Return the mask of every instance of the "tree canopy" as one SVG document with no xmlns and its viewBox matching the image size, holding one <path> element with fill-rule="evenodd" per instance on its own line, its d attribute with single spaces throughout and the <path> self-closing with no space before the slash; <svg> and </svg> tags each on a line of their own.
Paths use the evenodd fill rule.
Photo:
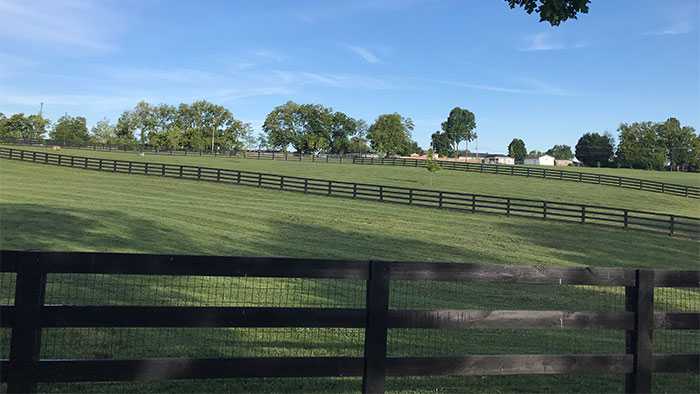
<svg viewBox="0 0 700 394">
<path fill-rule="evenodd" d="M 514 138 L 508 146 L 508 156 L 513 157 L 516 163 L 523 163 L 526 156 L 527 152 L 524 141 L 522 139 Z"/>
<path fill-rule="evenodd" d="M 675 118 L 671 117 L 663 123 L 658 125 L 657 133 L 660 143 L 664 148 L 671 170 L 676 169 L 681 166 L 685 166 L 697 159 L 693 157 L 694 152 L 693 147 L 696 138 L 695 129 L 688 126 L 681 126 L 680 122 Z"/>
<path fill-rule="evenodd" d="M 432 150 L 440 156 L 453 157 L 455 153 L 456 153 L 448 135 L 445 132 L 437 131 L 431 135 L 431 144 Z"/>
<path fill-rule="evenodd" d="M 377 152 L 383 153 L 387 156 L 410 153 L 411 145 L 411 135 L 414 125 L 410 118 L 405 118 L 397 113 L 380 115 L 371 126 L 367 134 L 367 137 L 371 143 L 372 148 Z"/>
<path fill-rule="evenodd" d="M 300 104 L 290 101 L 280 106 L 276 107 L 267 115 L 263 125 L 263 130 L 266 135 L 268 143 L 272 148 L 285 150 L 291 145 L 296 151 L 306 153 L 318 153 L 323 151 L 331 153 L 345 153 L 361 147 L 356 144 L 361 140 L 366 130 L 366 125 L 364 121 L 352 118 L 346 114 L 318 104 Z"/>
<path fill-rule="evenodd" d="M 540 17 L 540 22 L 548 22 L 553 26 L 557 26 L 561 23 L 569 19 L 577 19 L 577 14 L 584 14 L 588 13 L 590 0 L 506 0 L 511 9 L 519 7 L 523 8 L 529 14 L 536 12 Z"/>
<path fill-rule="evenodd" d="M 22 113 L 13 114 L 7 119 L 5 115 L 0 113 L 0 138 L 7 138 L 27 140 L 34 140 L 43 138 L 47 131 L 50 122 L 40 115 L 32 115 L 26 116 Z"/>
<path fill-rule="evenodd" d="M 574 156 L 570 146 L 568 145 L 554 145 L 553 147 L 546 151 L 546 154 L 551 156 L 558 160 L 571 160 Z"/>
<path fill-rule="evenodd" d="M 578 141 L 575 148 L 575 157 L 587 166 L 608 166 L 613 156 L 613 138 L 609 134 L 589 133 L 585 133 Z"/>
<path fill-rule="evenodd" d="M 132 110 L 126 111 L 120 116 L 115 129 L 115 137 L 122 143 L 135 141 L 137 134 L 141 145 L 149 145 L 162 149 L 184 149 L 201 150 L 207 149 L 220 150 L 242 149 L 246 135 L 251 132 L 250 125 L 235 118 L 229 110 L 222 106 L 203 100 L 199 100 L 190 104 L 182 103 L 177 107 L 166 104 L 152 105 L 144 101 L 139 102 Z"/>
<path fill-rule="evenodd" d="M 635 122 L 630 124 L 622 123 L 618 128 L 619 133 L 618 138 L 619 142 L 617 150 L 617 160 L 622 165 L 634 168 L 647 169 L 661 169 L 665 166 L 666 155 L 663 146 L 659 137 L 659 125 L 653 122 Z"/>
<path fill-rule="evenodd" d="M 450 112 L 446 121 L 442 123 L 441 127 L 449 140 L 454 146 L 454 151 L 459 152 L 459 145 L 461 141 L 469 142 L 475 139 L 478 136 L 474 130 L 476 127 L 475 116 L 471 111 L 459 107 L 455 107 Z"/>
<path fill-rule="evenodd" d="M 50 138 L 55 141 L 63 144 L 74 145 L 81 145 L 87 143 L 89 140 L 86 117 L 65 115 L 59 118 L 50 134 Z"/>
</svg>

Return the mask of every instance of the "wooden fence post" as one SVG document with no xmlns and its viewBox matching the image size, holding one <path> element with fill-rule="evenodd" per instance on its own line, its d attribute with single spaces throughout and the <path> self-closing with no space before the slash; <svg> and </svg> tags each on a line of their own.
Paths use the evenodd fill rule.
<svg viewBox="0 0 700 394">
<path fill-rule="evenodd" d="M 634 330 L 626 331 L 626 350 L 633 355 L 633 372 L 625 376 L 625 393 L 650 393 L 652 376 L 653 360 L 653 345 L 652 340 L 654 319 L 653 314 L 654 282 L 654 270 L 635 270 L 635 287 L 625 287 L 626 310 L 634 312 L 635 318 Z"/>
<path fill-rule="evenodd" d="M 670 215 L 670 220 L 669 224 L 670 226 L 669 231 L 670 229 L 670 235 L 672 236 L 674 233 L 675 217 L 674 215 Z"/>
<path fill-rule="evenodd" d="M 581 208 L 581 218 L 580 220 L 581 224 L 585 223 L 586 213 L 586 207 L 582 205 Z"/>
<path fill-rule="evenodd" d="M 543 219 L 546 219 L 547 217 L 547 203 L 545 200 L 543 203 Z"/>
<path fill-rule="evenodd" d="M 628 226 L 629 217 L 629 213 L 627 209 L 625 209 L 624 212 L 624 228 L 626 229 Z"/>
<path fill-rule="evenodd" d="M 19 263 L 16 279 L 15 302 L 15 323 L 12 329 L 9 360 L 7 393 L 36 393 L 36 382 L 34 378 L 34 370 L 39 359 L 41 338 L 40 316 L 41 308 L 44 302 L 44 298 L 46 282 L 46 274 L 42 272 L 40 260 L 38 254 L 29 253 Z"/>
<path fill-rule="evenodd" d="M 366 320 L 364 350 L 364 365 L 362 389 L 364 393 L 384 393 L 386 365 L 389 298 L 390 293 L 389 284 L 390 280 L 389 263 L 376 261 L 369 261 L 369 275 L 366 286 Z"/>
</svg>

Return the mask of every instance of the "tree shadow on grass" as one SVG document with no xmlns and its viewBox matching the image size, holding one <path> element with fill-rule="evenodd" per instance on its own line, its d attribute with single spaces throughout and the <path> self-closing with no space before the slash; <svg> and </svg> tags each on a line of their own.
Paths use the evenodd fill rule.
<svg viewBox="0 0 700 394">
<path fill-rule="evenodd" d="M 698 269 L 698 256 L 700 256 L 700 241 L 635 230 L 627 230 L 594 225 L 586 225 L 536 220 L 525 223 L 521 221 L 498 224 L 504 230 L 518 236 L 530 243 L 544 248 L 548 257 L 568 263 L 590 266 L 628 268 L 683 269 Z"/>
<path fill-rule="evenodd" d="M 0 244 L 3 249 L 71 251 L 87 250 L 98 251 L 173 251 L 190 249 L 194 244 L 190 237 L 177 229 L 164 227 L 152 220 L 136 217 L 126 212 L 98 209 L 55 208 L 45 205 L 23 204 L 0 204 Z"/>
</svg>

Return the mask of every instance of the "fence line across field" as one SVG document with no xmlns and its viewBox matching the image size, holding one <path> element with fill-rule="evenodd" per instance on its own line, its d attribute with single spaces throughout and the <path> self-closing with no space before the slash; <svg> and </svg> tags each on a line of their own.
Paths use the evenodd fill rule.
<svg viewBox="0 0 700 394">
<path fill-rule="evenodd" d="M 2 315 L 1 326 L 12 329 L 9 359 L 0 360 L 0 381 L 8 384 L 8 393 L 35 392 L 37 383 L 124 381 L 249 377 L 313 377 L 362 376 L 364 393 L 384 393 L 386 376 L 433 376 L 579 374 L 625 374 L 625 391 L 629 393 L 649 393 L 654 372 L 696 374 L 700 372 L 700 353 L 654 354 L 652 330 L 700 330 L 700 313 L 654 312 L 654 287 L 700 288 L 700 271 L 640 270 L 590 267 L 568 268 L 487 265 L 483 264 L 329 260 L 284 258 L 106 253 L 0 251 L 0 273 L 16 273 L 14 304 L 0 306 Z M 40 359 L 42 328 L 50 327 L 197 327 L 324 327 L 365 329 L 363 357 L 253 357 L 198 359 L 167 358 L 155 359 Z M 363 281 L 366 295 L 364 308 L 303 308 L 104 305 L 50 305 L 45 302 L 47 275 L 56 273 L 127 275 L 287 278 L 316 278 Z M 424 310 L 390 309 L 390 284 L 395 281 L 422 281 L 483 282 L 507 285 L 527 284 L 568 286 L 577 285 L 625 286 L 625 310 L 620 312 L 551 311 Z M 626 331 L 626 352 L 621 354 L 581 354 L 471 355 L 459 357 L 387 357 L 387 331 L 393 328 L 430 329 L 491 329 L 500 327 L 519 330 L 557 328 L 575 330 L 600 328 Z"/>
<path fill-rule="evenodd" d="M 522 166 L 478 163 L 468 163 L 443 160 L 435 160 L 442 169 L 470 172 L 539 178 L 551 180 L 560 180 L 619 187 L 651 192 L 663 193 L 691 198 L 700 199 L 700 187 L 641 179 L 642 178 L 625 177 L 603 174 Z M 323 163 L 331 163 L 367 165 L 387 165 L 411 167 L 425 167 L 427 160 L 408 158 L 379 158 L 369 157 L 365 154 L 337 154 L 307 155 L 300 153 L 252 151 L 223 151 L 213 154 L 206 151 L 166 150 L 159 150 L 154 148 L 141 150 L 146 154 L 177 156 L 189 156 L 239 157 L 262 160 L 309 161 Z M 55 144 L 69 148 L 99 151 L 119 151 L 128 152 L 135 151 L 134 147 L 118 146 L 84 145 L 86 146 Z M 34 143 L 17 141 L 5 141 L 20 145 L 36 145 L 47 146 L 44 141 Z"/>
<path fill-rule="evenodd" d="M 691 238 L 700 238 L 700 218 L 678 215 L 610 207 L 477 194 L 337 181 L 218 168 L 118 160 L 57 154 L 0 147 L 0 158 L 27 161 L 37 163 L 110 172 L 168 177 L 217 182 L 329 196 L 384 202 L 469 212 L 492 213 L 523 217 L 611 226 L 619 228 L 659 232 Z"/>
</svg>

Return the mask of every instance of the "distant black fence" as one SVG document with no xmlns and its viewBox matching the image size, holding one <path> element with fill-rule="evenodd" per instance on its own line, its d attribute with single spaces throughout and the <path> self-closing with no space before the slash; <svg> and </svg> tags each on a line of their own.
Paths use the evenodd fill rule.
<svg viewBox="0 0 700 394">
<path fill-rule="evenodd" d="M 24 145 L 45 147 L 50 146 L 57 146 L 71 149 L 107 152 L 135 152 L 151 155 L 180 156 L 203 156 L 224 158 L 229 157 L 268 160 L 297 161 L 307 161 L 323 163 L 352 163 L 354 157 L 367 157 L 372 155 L 361 153 L 330 153 L 306 154 L 297 152 L 248 150 L 219 150 L 212 153 L 211 149 L 200 150 L 166 149 L 149 146 L 127 144 L 107 145 L 84 144 L 80 145 L 63 143 L 59 141 L 43 140 L 24 140 L 8 138 L 0 138 L 0 143 L 23 146 Z"/>
<path fill-rule="evenodd" d="M 471 163 L 437 160 L 441 168 L 451 170 L 516 176 L 533 177 L 548 179 L 561 180 L 620 187 L 645 191 L 663 193 L 693 198 L 700 199 L 700 187 L 654 181 L 627 177 L 552 169 L 521 166 L 478 163 Z M 415 167 L 425 167 L 426 160 L 403 158 L 373 158 L 357 157 L 353 159 L 353 164 L 385 165 Z"/>
<path fill-rule="evenodd" d="M 700 353 L 658 354 L 653 351 L 653 330 L 700 330 L 700 313 L 654 312 L 654 287 L 675 287 L 696 288 L 700 286 L 700 271 L 664 271 L 605 268 L 563 268 L 444 263 L 320 260 L 284 258 L 56 252 L 0 251 L 0 273 L 16 273 L 14 304 L 0 306 L 0 327 L 12 329 L 8 359 L 0 360 L 0 382 L 7 383 L 7 393 L 28 393 L 36 391 L 37 383 L 132 381 L 258 377 L 319 377 L 362 376 L 364 393 L 383 393 L 387 376 L 429 376 L 593 374 L 626 374 L 625 391 L 629 393 L 649 393 L 654 373 L 700 373 Z M 88 328 L 247 327 L 364 328 L 364 349 L 362 357 L 264 357 L 193 359 L 172 358 L 152 359 L 41 359 L 42 328 Z M 50 305 L 45 302 L 48 274 L 84 274 L 285 278 L 316 278 L 364 281 L 366 293 L 364 308 L 309 308 L 109 305 Z M 518 310 L 506 311 L 421 309 L 415 310 L 389 308 L 390 288 L 395 281 L 472 282 L 512 285 L 527 284 L 625 286 L 625 310 L 617 312 Z M 518 330 L 541 329 L 605 329 L 626 331 L 626 352 L 622 354 L 508 355 L 475 355 L 459 357 L 387 357 L 387 332 L 394 328 L 429 329 L 495 329 L 504 328 Z"/>
<path fill-rule="evenodd" d="M 318 179 L 226 169 L 148 162 L 139 162 L 57 154 L 0 147 L 0 158 L 26 161 L 38 163 L 109 172 L 158 176 L 218 182 L 321 195 L 462 211 L 467 212 L 493 213 L 524 217 L 611 226 L 619 228 L 652 231 L 692 238 L 700 238 L 700 218 L 610 207 L 466 193 L 348 182 Z"/>
<path fill-rule="evenodd" d="M 146 154 L 176 156 L 200 156 L 245 158 L 262 160 L 307 161 L 322 163 L 385 165 L 412 167 L 425 167 L 426 160 L 407 158 L 380 158 L 367 154 L 356 153 L 338 154 L 306 154 L 294 152 L 289 152 L 230 150 L 210 152 L 212 150 L 168 150 L 130 145 L 66 145 L 59 142 L 40 140 L 32 141 L 9 139 L 2 139 L 0 142 L 19 145 L 30 145 L 37 146 L 56 145 L 74 149 L 113 152 L 133 152 L 138 151 Z M 447 170 L 530 177 L 552 180 L 561 180 L 620 187 L 644 191 L 669 194 L 691 198 L 700 199 L 700 187 L 647 180 L 638 178 L 553 169 L 508 165 L 477 163 L 470 163 L 440 160 L 436 160 L 440 167 Z"/>
</svg>

